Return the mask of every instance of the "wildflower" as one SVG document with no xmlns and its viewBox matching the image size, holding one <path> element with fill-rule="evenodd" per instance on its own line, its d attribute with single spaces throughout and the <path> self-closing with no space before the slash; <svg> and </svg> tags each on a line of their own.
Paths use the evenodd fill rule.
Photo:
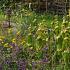
<svg viewBox="0 0 70 70">
<path fill-rule="evenodd" d="M 27 14 L 30 16 L 31 14 L 32 13 Z"/>
<path fill-rule="evenodd" d="M 0 38 L 0 43 L 3 43 L 3 38 Z"/>
<path fill-rule="evenodd" d="M 62 49 L 57 49 L 57 51 L 62 51 Z"/>
<path fill-rule="evenodd" d="M 37 31 L 39 31 L 43 30 L 40 26 Z"/>
<path fill-rule="evenodd" d="M 0 39 L 4 39 L 5 37 L 4 36 L 0 36 Z"/>
<path fill-rule="evenodd" d="M 64 50 L 64 53 L 69 53 L 69 52 L 68 48 L 67 50 Z"/>
<path fill-rule="evenodd" d="M 5 64 L 10 64 L 11 62 L 11 60 L 10 59 L 6 59 L 5 62 Z"/>
<path fill-rule="evenodd" d="M 12 42 L 15 43 L 16 41 L 15 37 L 13 40 L 12 38 Z"/>
<path fill-rule="evenodd" d="M 41 38 L 40 34 L 37 38 L 37 40 Z"/>
<path fill-rule="evenodd" d="M 33 48 L 34 47 L 30 47 L 31 51 Z"/>
<path fill-rule="evenodd" d="M 17 35 L 20 35 L 20 31 L 19 32 L 18 30 Z"/>
<path fill-rule="evenodd" d="M 48 50 L 48 46 L 47 46 L 42 49 L 47 50 Z"/>
<path fill-rule="evenodd" d="M 37 63 L 38 62 L 32 61 L 32 62 L 32 67 L 35 67 Z"/>
<path fill-rule="evenodd" d="M 15 47 L 16 45 L 14 43 L 10 43 L 10 46 Z"/>
<path fill-rule="evenodd" d="M 25 42 L 25 40 L 22 40 L 21 44 L 24 44 Z"/>
<path fill-rule="evenodd" d="M 13 48 L 13 46 L 9 46 L 9 48 Z"/>
<path fill-rule="evenodd" d="M 0 39 L 1 42 L 3 40 L 1 39 Z"/>
<path fill-rule="evenodd" d="M 26 70 L 26 61 L 21 59 L 18 61 L 18 69 L 21 70 Z"/>
<path fill-rule="evenodd" d="M 10 27 L 8 30 L 8 33 L 11 33 L 12 29 Z"/>
<path fill-rule="evenodd" d="M 48 41 L 48 38 L 46 38 L 46 41 Z"/>
<path fill-rule="evenodd" d="M 4 47 L 8 47 L 8 45 L 10 44 L 6 43 L 5 42 Z"/>
<path fill-rule="evenodd" d="M 1 43 L 3 44 L 5 42 L 2 41 Z"/>
<path fill-rule="evenodd" d="M 47 63 L 48 62 L 48 58 L 47 57 L 43 59 L 42 58 L 42 63 Z"/>
</svg>

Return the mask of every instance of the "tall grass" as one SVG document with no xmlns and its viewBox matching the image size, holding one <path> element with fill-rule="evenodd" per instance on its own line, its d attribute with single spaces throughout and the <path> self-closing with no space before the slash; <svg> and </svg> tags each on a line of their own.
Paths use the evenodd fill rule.
<svg viewBox="0 0 70 70">
<path fill-rule="evenodd" d="M 69 19 L 70 17 L 68 16 L 64 16 L 63 18 L 57 15 L 47 14 L 46 13 L 42 14 L 37 13 L 27 10 L 22 9 L 24 10 L 17 12 L 16 13 L 12 15 L 11 20 L 11 25 L 15 24 L 13 28 L 4 28 L 5 32 L 1 31 L 2 29 L 1 28 L 3 27 L 0 27 L 1 30 L 0 31 L 0 49 L 1 47 L 0 52 L 1 50 L 0 57 L 0 67 L 4 70 L 8 70 L 10 69 L 15 70 L 19 69 L 24 70 L 34 70 L 32 69 L 37 70 L 69 70 L 70 68 L 70 34 L 69 36 L 70 32 L 70 23 Z M 4 19 L 4 17 L 1 13 L 0 19 L 1 17 L 0 21 L 3 21 Z"/>
</svg>

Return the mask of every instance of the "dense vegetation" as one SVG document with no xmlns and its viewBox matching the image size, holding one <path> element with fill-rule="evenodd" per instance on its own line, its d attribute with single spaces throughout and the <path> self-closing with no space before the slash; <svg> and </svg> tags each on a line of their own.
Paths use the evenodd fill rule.
<svg viewBox="0 0 70 70">
<path fill-rule="evenodd" d="M 42 14 L 34 12 L 35 11 L 28 10 L 22 7 L 20 11 L 20 5 L 19 8 L 14 10 L 12 13 L 12 14 L 10 18 L 11 27 L 9 28 L 4 27 L 5 25 L 6 27 L 8 22 L 6 21 L 7 19 L 7 15 L 5 15 L 1 10 L 0 13 L 0 70 L 34 70 L 32 69 L 37 70 L 69 70 L 70 68 L 70 19 L 69 15 L 65 16 L 51 15 L 53 14 L 46 13 L 42 13 Z"/>
</svg>

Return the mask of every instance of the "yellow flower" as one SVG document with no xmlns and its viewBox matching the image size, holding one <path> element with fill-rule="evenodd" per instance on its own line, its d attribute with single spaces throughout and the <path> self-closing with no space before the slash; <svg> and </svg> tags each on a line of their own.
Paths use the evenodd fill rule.
<svg viewBox="0 0 70 70">
<path fill-rule="evenodd" d="M 8 47 L 8 43 L 6 43 L 5 42 L 4 47 Z"/>
<path fill-rule="evenodd" d="M 34 47 L 30 47 L 31 51 L 33 48 Z"/>
<path fill-rule="evenodd" d="M 15 43 L 16 41 L 15 37 L 13 40 L 12 38 L 12 42 Z"/>
<path fill-rule="evenodd" d="M 46 38 L 46 41 L 48 41 L 48 38 Z"/>
<path fill-rule="evenodd" d="M 24 37 L 23 39 L 22 37 L 21 42 L 21 44 L 24 44 L 26 42 Z"/>
<path fill-rule="evenodd" d="M 57 51 L 61 51 L 63 49 L 57 49 Z"/>
<path fill-rule="evenodd" d="M 40 31 L 42 28 L 39 27 L 37 31 Z"/>
<path fill-rule="evenodd" d="M 11 45 L 9 48 L 13 48 Z"/>
<path fill-rule="evenodd" d="M 5 37 L 4 36 L 0 36 L 0 39 L 4 39 Z"/>
<path fill-rule="evenodd" d="M 40 49 L 40 47 L 38 45 L 36 48 L 36 51 L 39 51 Z"/>
<path fill-rule="evenodd" d="M 3 43 L 4 36 L 0 36 L 0 42 Z"/>
<path fill-rule="evenodd" d="M 8 30 L 8 33 L 11 33 L 12 29 L 10 27 Z"/>
<path fill-rule="evenodd" d="M 24 40 L 20 43 L 23 44 L 25 43 L 25 40 Z"/>
<path fill-rule="evenodd" d="M 17 35 L 20 35 L 20 31 L 19 32 L 18 30 Z"/>
<path fill-rule="evenodd" d="M 30 16 L 31 14 L 32 13 L 27 14 Z"/>
<path fill-rule="evenodd" d="M 64 53 L 69 53 L 69 50 L 64 50 Z"/>
<path fill-rule="evenodd" d="M 37 40 L 41 38 L 40 34 L 39 36 L 38 34 Z"/>
<path fill-rule="evenodd" d="M 2 40 L 2 45 L 4 43 Z"/>
<path fill-rule="evenodd" d="M 1 39 L 0 39 L 1 42 L 3 40 Z"/>
</svg>

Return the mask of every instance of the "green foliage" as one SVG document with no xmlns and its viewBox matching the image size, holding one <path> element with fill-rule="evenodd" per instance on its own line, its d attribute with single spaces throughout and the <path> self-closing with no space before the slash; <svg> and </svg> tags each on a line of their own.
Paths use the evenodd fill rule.
<svg viewBox="0 0 70 70">
<path fill-rule="evenodd" d="M 70 21 L 68 20 L 70 17 L 68 16 L 66 16 L 63 18 L 56 15 L 54 16 L 50 14 L 45 14 L 47 13 L 42 14 L 36 13 L 22 8 L 22 11 L 20 10 L 15 13 L 11 18 L 12 22 L 14 22 L 15 27 L 8 29 L 10 28 L 6 29 L 6 33 L 4 33 L 4 32 L 0 30 L 1 31 L 0 34 L 0 48 L 2 47 L 4 48 L 0 51 L 5 55 L 2 56 L 5 56 L 3 60 L 1 61 L 6 61 L 4 60 L 10 57 L 12 61 L 11 60 L 12 68 L 10 69 L 15 70 L 17 70 L 18 66 L 17 68 L 18 64 L 16 62 L 20 61 L 20 59 L 22 63 L 23 61 L 23 65 L 21 62 L 21 66 L 25 66 L 26 69 L 30 70 L 34 68 L 36 70 L 40 70 L 42 69 L 47 70 L 51 70 L 53 69 L 58 70 L 62 70 L 62 69 L 66 70 L 70 69 L 70 40 Z M 5 70 L 5 67 L 8 70 L 9 66 L 5 64 L 4 66 L 4 70 Z"/>
</svg>

